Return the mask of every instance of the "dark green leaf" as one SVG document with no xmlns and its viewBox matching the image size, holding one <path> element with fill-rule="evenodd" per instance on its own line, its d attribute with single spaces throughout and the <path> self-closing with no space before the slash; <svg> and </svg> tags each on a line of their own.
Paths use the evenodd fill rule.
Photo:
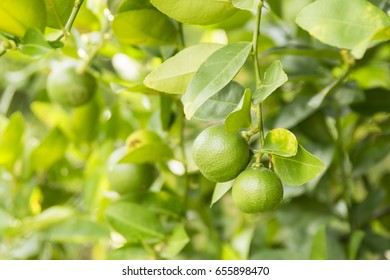
<svg viewBox="0 0 390 280">
<path fill-rule="evenodd" d="M 202 64 L 189 85 L 185 94 L 183 95 L 182 100 L 184 105 L 184 109 L 187 119 L 190 119 L 203 104 L 212 96 L 228 84 L 242 67 L 248 56 L 252 46 L 251 42 L 236 42 L 228 45 L 216 51 Z"/>
</svg>

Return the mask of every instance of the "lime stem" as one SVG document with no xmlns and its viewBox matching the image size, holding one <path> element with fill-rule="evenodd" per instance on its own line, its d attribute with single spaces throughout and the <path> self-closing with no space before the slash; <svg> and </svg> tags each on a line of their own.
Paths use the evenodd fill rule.
<svg viewBox="0 0 390 280">
<path fill-rule="evenodd" d="M 64 37 L 68 37 L 68 35 L 70 32 L 73 24 L 80 9 L 84 1 L 85 0 L 76 0 L 70 16 L 69 17 L 67 22 L 66 23 L 61 35 L 57 38 L 57 41 L 61 40 Z"/>
<path fill-rule="evenodd" d="M 261 79 L 261 74 L 259 61 L 258 48 L 258 43 L 260 35 L 261 16 L 262 16 L 263 1 L 260 1 L 257 8 L 255 28 L 253 34 L 252 50 L 253 54 L 254 64 L 256 83 L 256 88 L 259 88 L 262 82 Z M 260 147 L 262 147 L 264 143 L 263 117 L 262 114 L 262 105 L 261 102 L 258 106 L 257 111 L 257 122 L 259 134 L 260 135 L 259 140 Z"/>
</svg>

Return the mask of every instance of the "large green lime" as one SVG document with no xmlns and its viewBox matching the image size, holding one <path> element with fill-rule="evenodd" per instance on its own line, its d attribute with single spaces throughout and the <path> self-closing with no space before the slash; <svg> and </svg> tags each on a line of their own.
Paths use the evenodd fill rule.
<svg viewBox="0 0 390 280">
<path fill-rule="evenodd" d="M 194 142 L 192 152 L 194 161 L 204 176 L 210 180 L 216 182 L 225 182 L 234 179 L 241 171 L 245 169 L 249 161 L 250 153 L 248 144 L 242 136 L 238 133 L 227 133 L 225 129 L 224 125 L 217 125 L 208 128 L 201 132 Z"/>
</svg>

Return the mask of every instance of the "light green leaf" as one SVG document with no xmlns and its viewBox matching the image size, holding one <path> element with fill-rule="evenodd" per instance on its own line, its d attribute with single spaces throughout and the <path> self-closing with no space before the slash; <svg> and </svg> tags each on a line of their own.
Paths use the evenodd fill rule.
<svg viewBox="0 0 390 280">
<path fill-rule="evenodd" d="M 22 140 L 25 128 L 24 121 L 23 117 L 21 113 L 17 112 L 12 115 L 9 120 L 8 123 L 2 132 L 0 130 L 0 165 L 7 164 L 13 164 L 16 160 L 20 154 L 23 148 L 22 144 Z"/>
<path fill-rule="evenodd" d="M 94 222 L 88 220 L 76 219 L 71 219 L 55 225 L 51 227 L 47 230 L 47 237 L 50 241 L 59 242 L 83 243 L 88 242 L 94 242 L 100 239 L 105 238 L 109 238 L 109 233 L 107 229 L 100 225 Z"/>
<path fill-rule="evenodd" d="M 256 12 L 258 4 L 259 4 L 260 0 L 232 0 L 234 6 L 239 9 L 246 10 L 253 12 Z"/>
<path fill-rule="evenodd" d="M 51 45 L 47 42 L 44 36 L 40 30 L 35 28 L 32 28 L 27 30 L 23 39 L 23 43 L 20 47 L 21 52 L 25 53 L 25 54 L 33 56 L 37 56 L 45 54 L 52 50 L 52 49 Z"/>
<path fill-rule="evenodd" d="M 324 260 L 328 259 L 327 248 L 327 235 L 326 228 L 325 226 L 321 226 L 317 231 L 312 238 L 312 241 L 310 253 L 310 259 L 313 260 Z"/>
<path fill-rule="evenodd" d="M 227 192 L 231 189 L 234 182 L 234 180 L 230 181 L 222 183 L 217 183 L 214 190 L 212 199 L 210 207 L 211 207 Z"/>
<path fill-rule="evenodd" d="M 142 45 L 169 45 L 175 43 L 177 32 L 175 27 L 171 21 L 166 16 L 155 10 L 149 9 L 142 9 L 138 10 L 133 10 L 124 12 L 116 15 L 112 23 L 112 29 L 115 35 L 122 41 L 129 44 Z M 154 19 L 152 24 L 149 19 Z"/>
<path fill-rule="evenodd" d="M 266 69 L 262 83 L 258 89 L 254 92 L 253 97 L 253 102 L 255 105 L 262 102 L 271 94 L 278 88 L 287 82 L 288 78 L 286 74 L 283 69 L 282 65 L 280 61 L 275 61 Z"/>
<path fill-rule="evenodd" d="M 16 36 L 23 37 L 26 31 L 31 28 L 36 28 L 40 30 L 40 31 L 44 31 L 46 23 L 46 9 L 45 5 L 44 0 L 37 0 L 33 1 L 29 0 L 0 0 L 0 30 L 11 34 Z"/>
<path fill-rule="evenodd" d="M 251 123 L 251 116 L 252 94 L 250 90 L 251 89 L 246 89 L 243 97 L 240 103 L 234 111 L 228 115 L 225 121 L 225 125 L 227 133 L 233 133 L 238 131 L 242 128 L 250 127 Z"/>
<path fill-rule="evenodd" d="M 155 214 L 151 212 L 146 208 L 142 206 L 135 203 L 123 202 L 124 201 L 111 204 L 106 211 L 106 216 L 111 226 L 127 239 L 143 239 L 152 237 L 162 239 L 163 237 L 161 225 Z"/>
<path fill-rule="evenodd" d="M 188 243 L 189 243 L 190 239 L 187 234 L 183 225 L 177 225 L 173 231 L 172 235 L 168 238 L 166 245 L 161 252 L 161 256 L 165 258 L 172 258 L 178 255 Z"/>
<path fill-rule="evenodd" d="M 280 178 L 283 183 L 290 186 L 297 186 L 302 185 L 308 182 L 318 176 L 326 167 L 322 161 L 307 151 L 299 144 L 298 150 L 295 156 L 286 158 L 275 155 L 271 158 L 274 166 L 275 172 Z"/>
<path fill-rule="evenodd" d="M 351 260 L 355 260 L 357 257 L 360 246 L 363 239 L 365 235 L 365 232 L 361 230 L 355 230 L 357 231 L 353 231 L 349 240 L 348 249 L 348 259 Z"/>
<path fill-rule="evenodd" d="M 151 0 L 150 2 L 158 9 L 163 13 L 173 18 L 178 21 L 185 23 L 197 25 L 207 25 L 216 23 L 228 18 L 234 14 L 237 11 L 230 0 L 158 0 Z"/>
<path fill-rule="evenodd" d="M 165 161 L 171 159 L 173 155 L 172 151 L 168 145 L 161 139 L 159 135 L 154 132 L 146 130 L 140 130 L 131 134 L 126 141 L 127 145 L 127 150 L 126 155 L 118 162 L 123 163 L 129 162 L 132 163 L 139 163 L 152 162 Z"/>
<path fill-rule="evenodd" d="M 200 66 L 210 55 L 224 46 L 220 44 L 206 43 L 195 45 L 184 49 L 172 57 L 163 62 L 158 68 L 153 71 L 145 78 L 144 83 L 147 87 L 166 93 L 179 94 L 184 94 L 191 80 Z"/>
<path fill-rule="evenodd" d="M 152 259 L 155 257 L 154 256 L 148 253 L 145 249 L 145 248 L 140 245 L 134 244 L 128 244 L 124 246 L 114 250 L 110 252 L 107 258 L 107 259 L 112 260 L 145 260 Z"/>
<path fill-rule="evenodd" d="M 385 27 L 390 25 L 390 18 L 381 10 L 366 0 L 357 0 L 353 1 L 345 0 L 320 0 L 314 2 L 303 9 L 297 16 L 296 21 L 299 26 L 310 33 L 315 38 L 326 44 L 340 48 L 355 50 L 354 54 L 357 58 L 361 58 L 369 42 L 376 33 Z"/>
<path fill-rule="evenodd" d="M 44 171 L 46 170 L 57 161 L 63 158 L 68 144 L 68 140 L 59 128 L 55 128 L 49 132 L 43 139 L 39 145 L 32 151 L 31 156 L 31 160 L 32 166 L 36 169 L 40 171 Z"/>
<path fill-rule="evenodd" d="M 58 29 L 63 29 L 71 13 L 74 6 L 75 0 L 45 0 L 45 2 L 47 10 L 47 26 Z"/>
<path fill-rule="evenodd" d="M 267 134 L 265 138 L 263 148 L 262 146 L 261 152 L 275 155 L 283 157 L 289 157 L 297 155 L 298 146 L 298 142 L 294 134 L 288 130 L 281 128 L 277 128 L 272 130 Z"/>
<path fill-rule="evenodd" d="M 187 119 L 190 119 L 201 106 L 212 96 L 228 84 L 242 67 L 248 56 L 252 46 L 251 42 L 236 42 L 228 45 L 216 51 L 202 64 L 189 85 L 186 92 L 182 97 L 182 101 L 184 105 L 184 109 Z"/>
<path fill-rule="evenodd" d="M 234 81 L 232 81 L 218 92 L 207 100 L 196 112 L 194 116 L 195 118 L 203 120 L 218 120 L 225 119 L 227 115 L 233 111 L 238 105 L 243 96 L 244 92 L 244 88 L 238 83 Z"/>
</svg>

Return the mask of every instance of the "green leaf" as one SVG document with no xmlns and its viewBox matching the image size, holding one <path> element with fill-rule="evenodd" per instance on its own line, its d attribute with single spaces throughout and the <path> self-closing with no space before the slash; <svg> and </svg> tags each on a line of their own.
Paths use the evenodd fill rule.
<svg viewBox="0 0 390 280">
<path fill-rule="evenodd" d="M 322 161 L 307 151 L 299 144 L 296 155 L 292 157 L 282 157 L 275 155 L 271 158 L 274 166 L 275 172 L 280 178 L 283 183 L 290 186 L 297 186 L 302 185 L 308 182 L 318 176 L 326 167 Z"/>
<path fill-rule="evenodd" d="M 246 89 L 243 97 L 236 109 L 228 115 L 225 121 L 225 125 L 227 133 L 234 133 L 238 131 L 242 128 L 250 127 L 251 123 L 251 116 L 252 94 L 250 90 L 251 89 Z"/>
<path fill-rule="evenodd" d="M 286 74 L 283 69 L 281 62 L 279 60 L 272 63 L 265 71 L 262 83 L 258 89 L 254 92 L 253 97 L 253 102 L 255 105 L 262 102 L 278 88 L 287 82 L 288 78 Z"/>
<path fill-rule="evenodd" d="M 234 182 L 234 180 L 230 181 L 222 183 L 217 183 L 214 190 L 212 199 L 210 207 L 212 207 L 224 194 L 230 190 Z"/>
<path fill-rule="evenodd" d="M 114 250 L 110 252 L 107 258 L 107 259 L 112 260 L 144 260 L 153 259 L 154 256 L 151 256 L 145 249 L 145 248 L 140 245 L 132 244 L 128 244 L 124 246 Z"/>
<path fill-rule="evenodd" d="M 166 245 L 161 252 L 161 256 L 165 258 L 173 258 L 179 254 L 183 249 L 190 241 L 190 239 L 187 234 L 183 225 L 177 225 L 173 231 L 172 235 L 168 238 Z"/>
<path fill-rule="evenodd" d="M 328 259 L 327 250 L 327 235 L 326 228 L 325 226 L 321 226 L 317 231 L 312 238 L 312 242 L 310 254 L 310 259 L 313 260 L 324 260 Z"/>
<path fill-rule="evenodd" d="M 191 80 L 200 66 L 210 55 L 224 46 L 220 44 L 207 43 L 203 43 L 186 48 L 164 62 L 147 76 L 144 81 L 144 84 L 148 87 L 162 92 L 176 94 L 184 94 Z"/>
<path fill-rule="evenodd" d="M 231 82 L 211 97 L 198 109 L 194 115 L 195 118 L 202 120 L 221 120 L 226 118 L 238 105 L 243 96 L 244 92 L 244 88 L 238 83 L 232 80 Z"/>
<path fill-rule="evenodd" d="M 146 208 L 140 205 L 134 203 L 124 202 L 117 202 L 110 205 L 106 211 L 106 216 L 111 226 L 127 239 L 143 239 L 152 237 L 162 239 L 163 237 L 161 225 L 155 214 L 151 212 Z"/>
<path fill-rule="evenodd" d="M 259 4 L 260 0 L 232 0 L 234 6 L 239 9 L 246 10 L 253 12 L 256 12 L 258 4 Z"/>
<path fill-rule="evenodd" d="M 364 91 L 364 102 L 359 102 L 352 105 L 352 109 L 360 114 L 367 115 L 372 115 L 379 112 L 388 112 L 390 107 L 390 95 L 389 91 L 381 88 L 375 88 L 368 90 Z"/>
<path fill-rule="evenodd" d="M 128 137 L 127 141 L 127 150 L 126 155 L 118 162 L 123 163 L 129 162 L 132 163 L 137 163 L 152 162 L 165 161 L 171 159 L 173 155 L 171 148 L 161 139 L 159 135 L 154 132 L 146 130 L 140 130 L 133 133 Z"/>
<path fill-rule="evenodd" d="M 45 0 L 46 7 L 47 11 L 47 26 L 58 29 L 63 29 L 71 13 L 74 6 L 75 0 Z"/>
<path fill-rule="evenodd" d="M 200 67 L 191 81 L 186 92 L 182 97 L 182 101 L 184 105 L 184 109 L 187 119 L 190 119 L 203 104 L 212 96 L 228 84 L 242 67 L 248 56 L 252 46 L 251 42 L 236 42 L 228 45 L 214 52 Z"/>
<path fill-rule="evenodd" d="M 8 123 L 2 132 L 0 130 L 0 165 L 9 164 L 13 164 L 16 160 L 20 154 L 23 149 L 22 140 L 25 130 L 25 126 L 23 117 L 21 113 L 17 112 L 12 115 L 9 120 Z"/>
<path fill-rule="evenodd" d="M 48 240 L 56 242 L 84 243 L 89 242 L 95 242 L 99 239 L 105 238 L 109 238 L 109 233 L 107 229 L 100 225 L 94 222 L 88 220 L 76 219 L 71 219 L 55 225 L 51 227 L 46 231 Z"/>
<path fill-rule="evenodd" d="M 0 3 L 0 31 L 6 32 L 16 36 L 23 37 L 28 29 L 32 28 L 36 28 L 43 32 L 45 28 L 46 22 L 46 9 L 45 5 L 44 0 L 37 0 L 33 1 L 29 0 L 2 0 Z"/>
<path fill-rule="evenodd" d="M 216 23 L 228 18 L 234 14 L 237 11 L 230 0 L 158 0 L 151 0 L 150 2 L 158 9 L 163 13 L 171 17 L 180 22 L 197 25 L 207 25 Z"/>
<path fill-rule="evenodd" d="M 261 152 L 275 155 L 283 157 L 287 157 L 296 156 L 298 149 L 298 142 L 294 134 L 288 130 L 281 128 L 271 130 L 265 137 L 263 148 L 262 146 Z"/>
<path fill-rule="evenodd" d="M 348 246 L 348 259 L 351 260 L 355 260 L 357 257 L 359 249 L 365 235 L 364 231 L 358 230 L 354 231 L 353 232 L 351 235 Z"/>
<path fill-rule="evenodd" d="M 149 9 L 141 9 L 139 10 L 133 10 L 121 13 L 116 15 L 112 23 L 112 29 L 115 35 L 122 41 L 129 44 L 150 46 L 159 45 L 166 45 L 175 44 L 177 32 L 173 24 L 166 16 L 155 10 Z M 154 19 L 152 24 L 149 19 Z"/>
<path fill-rule="evenodd" d="M 51 167 L 54 163 L 63 158 L 68 144 L 68 140 L 59 128 L 55 128 L 49 132 L 42 140 L 40 144 L 35 148 L 33 150 L 31 154 L 31 160 L 32 166 L 36 169 L 40 171 L 44 171 Z"/>
<path fill-rule="evenodd" d="M 51 45 L 47 42 L 43 34 L 39 29 L 35 28 L 32 28 L 27 30 L 23 39 L 23 43 L 20 47 L 21 52 L 31 56 L 37 56 L 45 54 L 52 50 L 52 49 Z"/>
<path fill-rule="evenodd" d="M 297 16 L 296 21 L 299 26 L 310 33 L 314 37 L 324 43 L 333 46 L 352 50 L 356 48 L 354 54 L 357 58 L 361 58 L 370 41 L 377 32 L 390 24 L 390 19 L 384 12 L 366 0 L 357 0 L 353 1 L 345 0 L 319 0 L 305 7 Z"/>
</svg>

